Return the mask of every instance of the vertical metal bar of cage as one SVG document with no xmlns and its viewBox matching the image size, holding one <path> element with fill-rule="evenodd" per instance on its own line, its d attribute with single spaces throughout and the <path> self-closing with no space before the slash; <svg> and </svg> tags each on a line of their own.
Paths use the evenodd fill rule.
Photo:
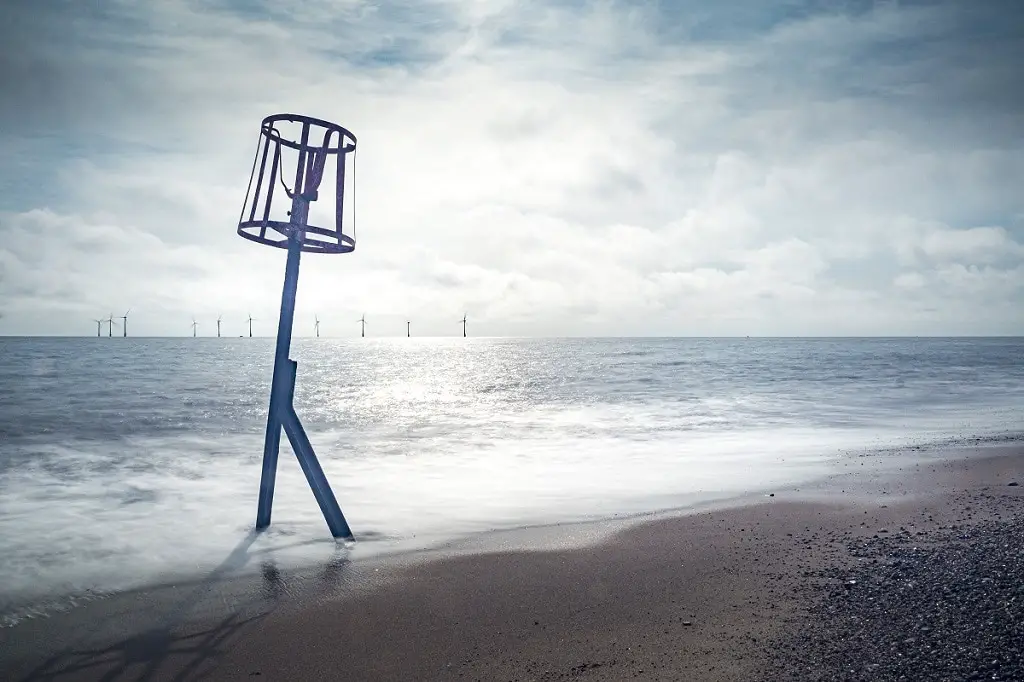
<svg viewBox="0 0 1024 682">
<path fill-rule="evenodd" d="M 244 221 L 245 209 L 249 204 L 249 198 L 252 191 L 252 181 L 255 174 L 255 168 L 260 156 L 260 139 L 258 141 L 253 163 L 250 173 L 250 177 L 248 181 L 246 195 L 239 214 L 239 225 Z M 258 197 L 254 196 L 253 199 L 254 205 Z M 252 216 L 250 216 L 251 221 Z"/>
<path fill-rule="evenodd" d="M 272 200 L 276 185 L 275 180 L 277 176 L 281 155 L 281 146 L 279 140 L 275 142 L 275 151 L 268 186 L 268 191 L 260 233 L 261 240 L 265 238 L 266 231 L 272 205 Z"/>
<path fill-rule="evenodd" d="M 343 233 L 343 219 L 344 197 L 345 173 L 347 157 L 347 153 L 343 151 L 345 140 L 345 136 L 342 132 L 338 144 L 336 182 L 336 228 L 338 235 L 338 243 L 339 247 L 343 245 L 342 237 Z"/>
<path fill-rule="evenodd" d="M 304 189 L 303 185 L 308 154 L 308 143 L 310 128 L 309 122 L 304 122 L 303 124 L 296 168 L 296 174 L 293 192 L 291 218 L 292 224 L 299 227 L 300 241 L 304 238 L 304 228 L 307 224 L 308 212 L 308 203 L 304 197 Z"/>
<path fill-rule="evenodd" d="M 258 176 L 249 219 L 250 222 L 254 220 L 260 196 L 260 193 L 266 168 L 266 162 L 271 140 L 270 136 L 266 135 L 266 140 L 263 146 L 262 158 L 259 162 L 260 166 L 260 170 Z M 265 129 L 261 128 L 261 134 L 265 133 Z M 271 176 L 271 183 L 273 183 L 273 176 Z M 259 151 L 257 155 L 259 158 Z"/>
<path fill-rule="evenodd" d="M 305 176 L 307 180 L 314 175 L 314 171 L 316 163 L 317 153 L 315 149 L 310 149 L 306 158 L 306 165 Z"/>
</svg>

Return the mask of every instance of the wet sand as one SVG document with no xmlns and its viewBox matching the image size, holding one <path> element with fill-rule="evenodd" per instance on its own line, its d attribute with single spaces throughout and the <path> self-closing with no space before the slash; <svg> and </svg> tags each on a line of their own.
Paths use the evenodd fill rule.
<svg viewBox="0 0 1024 682">
<path fill-rule="evenodd" d="M 229 569 L 198 583 L 163 587 L 88 603 L 70 611 L 0 630 L 0 680 L 314 680 L 746 680 L 808 677 L 800 666 L 817 666 L 814 679 L 854 679 L 835 656 L 793 655 L 794 648 L 819 646 L 830 637 L 817 610 L 843 568 L 865 568 L 855 548 L 891 536 L 919 544 L 942 538 L 953 525 L 958 536 L 969 537 L 972 528 L 1019 519 L 1024 511 L 1024 448 L 1013 444 L 981 450 L 962 450 L 944 459 L 927 458 L 896 471 L 875 471 L 851 459 L 850 473 L 802 490 L 781 490 L 738 507 L 615 526 L 616 532 L 596 545 L 529 551 L 511 551 L 411 560 L 407 557 L 334 564 L 298 574 L 283 574 L 268 563 L 256 578 L 231 578 Z"/>
</svg>

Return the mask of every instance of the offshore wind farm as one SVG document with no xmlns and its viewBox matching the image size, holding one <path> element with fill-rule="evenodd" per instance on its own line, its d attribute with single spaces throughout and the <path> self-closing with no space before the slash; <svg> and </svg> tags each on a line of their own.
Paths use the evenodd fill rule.
<svg viewBox="0 0 1024 682">
<path fill-rule="evenodd" d="M 104 324 L 108 325 L 108 336 L 113 337 L 113 326 L 121 326 L 123 338 L 128 338 L 127 321 L 131 308 L 121 316 L 108 315 L 106 318 L 90 320 L 96 325 L 96 337 L 102 336 L 102 328 Z M 394 315 L 384 315 L 392 321 L 392 328 L 384 330 L 380 337 L 404 336 L 401 332 L 404 323 L 405 337 L 411 338 L 411 320 Z M 321 318 L 319 314 L 313 315 L 312 337 L 320 338 L 321 324 L 326 320 L 343 318 L 346 314 L 342 313 L 330 318 Z M 461 335 L 468 339 L 465 314 L 452 328 L 453 334 L 434 334 L 438 337 Z M 215 317 L 214 324 L 216 331 L 214 338 L 229 338 L 221 332 L 226 319 L 222 314 Z M 202 324 L 201 320 L 193 317 L 187 328 L 194 338 L 202 338 L 198 331 Z M 256 319 L 252 315 L 236 318 L 243 324 L 247 323 L 247 334 L 250 338 L 254 337 L 252 324 Z M 366 338 L 367 317 L 364 313 L 356 322 L 359 326 L 352 328 L 359 331 L 359 336 Z M 166 335 L 152 335 L 144 333 L 140 335 L 149 338 L 161 338 Z M 234 318 L 227 318 L 228 323 Z M 116 319 L 122 320 L 119 324 Z"/>
</svg>

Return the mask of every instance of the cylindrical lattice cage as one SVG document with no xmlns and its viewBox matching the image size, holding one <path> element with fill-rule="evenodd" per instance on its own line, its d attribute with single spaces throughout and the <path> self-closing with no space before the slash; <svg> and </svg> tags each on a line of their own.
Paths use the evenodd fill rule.
<svg viewBox="0 0 1024 682">
<path fill-rule="evenodd" d="M 354 224 L 350 235 L 344 232 L 346 182 L 354 190 L 354 178 L 346 176 L 347 157 L 353 155 L 353 176 L 356 138 L 350 131 L 336 124 L 306 116 L 291 114 L 274 114 L 262 120 L 259 142 L 237 231 L 239 235 L 251 241 L 287 249 L 289 236 L 294 232 L 301 238 L 303 251 L 322 253 L 347 253 L 355 249 L 354 209 L 350 209 Z M 330 229 L 321 225 L 334 225 Z"/>
</svg>

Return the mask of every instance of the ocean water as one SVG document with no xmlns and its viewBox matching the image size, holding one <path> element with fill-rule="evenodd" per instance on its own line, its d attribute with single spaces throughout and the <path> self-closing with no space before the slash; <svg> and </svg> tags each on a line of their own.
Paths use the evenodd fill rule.
<svg viewBox="0 0 1024 682">
<path fill-rule="evenodd" d="M 354 551 L 335 544 L 284 437 L 272 526 L 253 546 L 287 564 L 317 563 L 343 552 L 430 545 L 486 530 L 610 517 L 673 508 L 807 481 L 826 474 L 857 453 L 963 437 L 999 437 L 1024 432 L 1024 339 L 395 339 L 295 339 L 292 355 L 299 363 L 295 405 L 358 541 Z M 40 339 L 0 338 L 0 625 L 89 596 L 201 575 L 217 566 L 248 536 L 254 520 L 273 353 L 273 339 Z"/>
</svg>

